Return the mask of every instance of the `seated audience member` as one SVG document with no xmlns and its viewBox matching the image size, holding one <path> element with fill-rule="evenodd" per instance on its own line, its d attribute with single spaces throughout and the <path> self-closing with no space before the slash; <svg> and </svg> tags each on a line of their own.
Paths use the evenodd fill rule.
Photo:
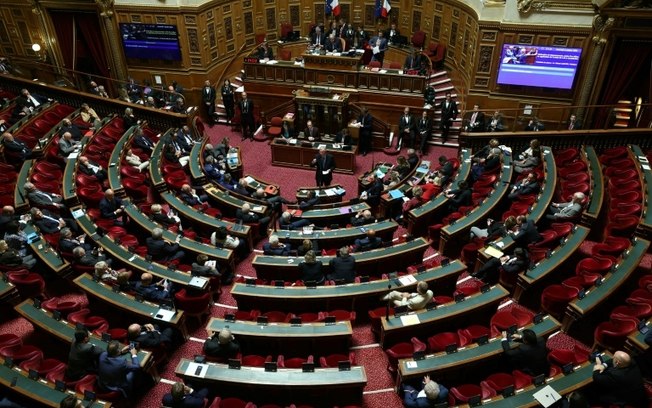
<svg viewBox="0 0 652 408">
<path fill-rule="evenodd" d="M 538 242 L 542 240 L 542 237 L 539 233 L 535 224 L 533 220 L 529 219 L 524 215 L 519 215 L 521 216 L 516 217 L 516 227 L 508 231 L 513 238 L 516 244 L 521 247 L 526 248 L 530 244 Z"/>
<path fill-rule="evenodd" d="M 300 229 L 306 226 L 310 225 L 310 221 L 306 219 L 303 219 L 299 217 L 293 217 L 289 211 L 284 211 L 279 220 L 279 228 L 282 230 L 295 230 Z"/>
<path fill-rule="evenodd" d="M 449 204 L 448 208 L 450 212 L 454 212 L 458 210 L 461 206 L 468 206 L 472 205 L 472 191 L 469 187 L 466 181 L 459 181 L 457 184 L 457 189 L 452 189 L 446 190 L 445 194 L 448 199 Z"/>
<path fill-rule="evenodd" d="M 316 141 L 320 140 L 319 131 L 318 127 L 313 126 L 313 124 L 311 120 L 307 120 L 306 127 L 304 131 L 304 137 L 305 137 L 310 141 Z"/>
<path fill-rule="evenodd" d="M 518 182 L 514 184 L 511 191 L 508 195 L 509 200 L 516 200 L 520 197 L 524 196 L 538 193 L 540 187 L 538 182 L 536 173 L 530 172 L 527 177 Z"/>
<path fill-rule="evenodd" d="M 331 259 L 329 263 L 329 266 L 331 273 L 327 275 L 327 279 L 335 281 L 343 280 L 346 283 L 350 283 L 354 282 L 356 273 L 355 272 L 355 258 L 350 255 L 348 247 L 345 246 L 340 248 L 336 257 Z"/>
<path fill-rule="evenodd" d="M 350 222 L 352 226 L 362 226 L 368 224 L 374 223 L 376 221 L 375 220 L 370 210 L 362 210 L 355 214 L 356 215 L 351 218 Z"/>
<path fill-rule="evenodd" d="M 415 208 L 421 205 L 423 202 L 422 198 L 423 192 L 422 188 L 420 186 L 416 186 L 412 188 L 412 198 L 407 201 L 403 202 L 402 209 L 402 216 L 405 216 L 406 213 Z"/>
<path fill-rule="evenodd" d="M 185 252 L 182 250 L 177 242 L 173 243 L 167 242 L 163 239 L 163 230 L 160 228 L 154 228 L 152 231 L 151 236 L 146 238 L 147 253 L 151 256 L 153 261 L 162 262 L 164 263 L 180 259 L 185 256 Z"/>
<path fill-rule="evenodd" d="M 540 148 L 536 148 L 532 150 L 532 154 L 521 160 L 515 160 L 513 163 L 515 173 L 519 174 L 527 172 L 530 172 L 540 166 L 542 158 L 542 154 Z"/>
<path fill-rule="evenodd" d="M 630 355 L 622 351 L 616 351 L 611 361 L 603 363 L 596 357 L 595 364 L 593 368 L 593 382 L 591 386 L 593 392 L 589 393 L 591 402 L 591 406 L 619 406 L 646 407 L 649 403 L 640 369 L 636 363 L 631 359 Z"/>
<path fill-rule="evenodd" d="M 107 347 L 107 351 L 102 353 L 99 358 L 99 363 L 97 383 L 98 389 L 105 392 L 112 391 L 120 391 L 126 399 L 131 396 L 136 380 L 136 376 L 140 369 L 140 363 L 136 348 L 128 348 L 132 358 L 128 360 L 122 357 L 123 348 L 118 341 L 111 341 Z"/>
<path fill-rule="evenodd" d="M 423 192 L 422 195 L 422 201 L 425 202 L 435 198 L 442 190 L 442 185 L 441 178 L 436 175 L 429 175 L 424 178 L 424 184 L 420 185 Z"/>
<path fill-rule="evenodd" d="M 62 136 L 66 133 L 70 133 L 72 135 L 72 139 L 76 141 L 80 141 L 82 139 L 83 135 L 79 127 L 75 124 L 68 118 L 64 118 L 62 121 L 62 125 L 59 131 L 59 135 Z"/>
<path fill-rule="evenodd" d="M 90 128 L 96 130 L 100 129 L 102 125 L 102 122 L 98 114 L 86 103 L 82 103 L 80 113 L 80 117 L 83 123 Z"/>
<path fill-rule="evenodd" d="M 146 349 L 153 349 L 162 346 L 168 346 L 173 343 L 174 335 L 173 329 L 169 327 L 161 330 L 161 328 L 152 324 L 147 324 L 141 325 L 134 323 L 129 326 L 127 332 L 129 341 L 137 342 L 139 348 Z"/>
<path fill-rule="evenodd" d="M 175 215 L 172 215 L 164 213 L 161 204 L 152 204 L 150 208 L 151 214 L 151 219 L 155 222 L 161 225 L 167 229 L 173 226 L 179 225 L 180 221 L 179 217 Z"/>
<path fill-rule="evenodd" d="M 165 160 L 171 163 L 178 163 L 180 166 L 185 167 L 188 165 L 190 159 L 188 153 L 184 150 L 179 142 L 176 134 L 172 134 L 170 138 L 163 143 L 165 143 L 163 153 Z"/>
<path fill-rule="evenodd" d="M 153 276 L 149 273 L 143 273 L 139 282 L 136 282 L 134 286 L 134 290 L 141 295 L 146 300 L 157 302 L 164 300 L 168 300 L 172 298 L 171 290 L 171 285 L 165 279 L 156 284 L 153 283 Z"/>
<path fill-rule="evenodd" d="M 196 143 L 193 137 L 189 126 L 185 125 L 177 131 L 177 140 L 181 146 L 185 153 L 189 153 L 192 149 L 194 144 Z"/>
<path fill-rule="evenodd" d="M 469 117 L 466 121 L 466 132 L 481 132 L 485 130 L 485 117 L 484 113 L 479 110 L 479 105 L 473 105 L 473 110 L 469 113 Z"/>
<path fill-rule="evenodd" d="M 550 365 L 547 358 L 548 352 L 545 339 L 538 337 L 534 331 L 530 329 L 524 329 L 521 334 L 516 334 L 508 335 L 507 332 L 503 332 L 502 346 L 506 360 L 511 370 L 520 370 L 533 377 L 542 374 L 545 376 L 549 376 Z M 510 339 L 520 344 L 514 348 L 510 347 Z"/>
<path fill-rule="evenodd" d="M 227 191 L 235 191 L 235 184 L 233 183 L 231 174 L 227 173 L 225 173 L 220 181 L 217 183 Z"/>
<path fill-rule="evenodd" d="M 7 224 L 12 221 L 19 222 L 19 217 L 15 213 L 15 209 L 11 206 L 7 205 L 3 207 L 0 213 L 0 237 L 3 237 L 5 233 Z"/>
<path fill-rule="evenodd" d="M 499 111 L 495 111 L 491 118 L 490 119 L 488 124 L 487 125 L 487 131 L 492 132 L 499 132 L 505 130 L 505 128 L 502 115 Z"/>
<path fill-rule="evenodd" d="M 535 117 L 529 121 L 524 130 L 527 131 L 541 131 L 545 130 L 545 125 L 541 122 L 540 122 L 538 118 Z"/>
<path fill-rule="evenodd" d="M 214 333 L 204 344 L 204 354 L 209 357 L 223 359 L 235 358 L 240 352 L 240 344 L 237 342 L 229 329 L 223 329 L 222 331 Z"/>
<path fill-rule="evenodd" d="M 150 156 L 153 149 L 156 143 L 151 140 L 141 129 L 136 129 L 132 144 L 140 149 L 149 156 Z"/>
<path fill-rule="evenodd" d="M 123 292 L 132 292 L 133 288 L 132 283 L 130 280 L 131 275 L 131 271 L 120 271 L 118 274 L 115 284 L 118 286 L 120 291 Z"/>
<path fill-rule="evenodd" d="M 4 238 L 9 248 L 16 250 L 20 256 L 26 256 L 28 252 L 29 246 L 27 242 L 27 235 L 22 229 L 21 225 L 18 221 L 14 220 L 6 224 Z"/>
<path fill-rule="evenodd" d="M 317 193 L 313 190 L 309 190 L 307 194 L 307 196 L 305 200 L 299 202 L 299 207 L 302 211 L 306 211 L 311 209 L 314 206 L 320 203 L 320 198 L 315 194 Z"/>
<path fill-rule="evenodd" d="M 492 149 L 497 148 L 499 147 L 500 143 L 497 139 L 491 139 L 488 144 L 489 145 L 486 145 L 472 156 L 472 162 L 477 163 L 484 159 L 491 153 Z"/>
<path fill-rule="evenodd" d="M 575 218 L 581 214 L 582 208 L 582 202 L 584 201 L 585 197 L 584 193 L 577 192 L 574 193 L 570 202 L 562 203 L 552 203 L 549 210 L 550 214 L 546 214 L 546 218 L 554 222 L 567 220 Z"/>
<path fill-rule="evenodd" d="M 290 126 L 288 121 L 283 121 L 282 124 L 281 132 L 281 136 L 283 139 L 287 139 L 294 138 L 294 131 Z"/>
<path fill-rule="evenodd" d="M 14 268 L 21 268 L 32 269 L 36 265 L 37 261 L 32 255 L 21 256 L 17 250 L 10 248 L 5 240 L 0 240 L 0 265 L 7 267 Z"/>
<path fill-rule="evenodd" d="M 400 184 L 401 180 L 398 173 L 395 171 L 390 171 L 383 183 L 384 185 L 383 191 L 388 191 L 392 190 Z"/>
<path fill-rule="evenodd" d="M 282 204 L 296 204 L 284 198 L 279 194 L 274 195 L 266 193 L 264 187 L 258 187 L 251 195 L 251 197 L 258 200 L 265 201 L 272 211 L 280 215 L 282 211 Z"/>
<path fill-rule="evenodd" d="M 570 130 L 578 130 L 582 129 L 582 123 L 577 117 L 575 114 L 571 114 L 568 121 L 568 125 L 567 129 Z"/>
<path fill-rule="evenodd" d="M 440 185 L 444 186 L 449 182 L 454 173 L 454 167 L 452 162 L 445 156 L 441 155 L 438 159 L 439 167 L 436 172 L 440 179 Z"/>
<path fill-rule="evenodd" d="M 32 222 L 43 234 L 54 234 L 59 232 L 62 228 L 67 227 L 76 232 L 78 229 L 77 223 L 73 219 L 63 218 L 44 209 L 32 208 L 30 211 Z"/>
<path fill-rule="evenodd" d="M 540 145 L 540 141 L 537 139 L 532 139 L 529 144 L 528 148 L 519 154 L 517 160 L 524 160 L 529 158 L 532 157 L 535 150 L 541 150 Z"/>
<path fill-rule="evenodd" d="M 267 45 L 269 44 L 265 41 L 260 44 L 260 45 L 257 50 L 257 54 L 258 58 L 262 60 L 263 59 L 273 60 L 274 58 L 273 52 L 272 48 Z"/>
<path fill-rule="evenodd" d="M 217 266 L 208 265 L 208 256 L 204 254 L 199 254 L 196 259 L 196 262 L 193 262 L 191 266 L 191 273 L 193 276 L 216 277 L 222 276 L 217 269 Z"/>
<path fill-rule="evenodd" d="M 162 403 L 165 407 L 176 408 L 204 408 L 204 400 L 209 396 L 209 390 L 206 388 L 202 388 L 195 390 L 181 382 L 175 382 L 172 386 L 170 392 L 164 395 L 162 399 Z"/>
<path fill-rule="evenodd" d="M 124 157 L 126 162 L 133 167 L 138 169 L 139 173 L 149 168 L 149 161 L 142 161 L 139 155 L 134 154 L 132 150 L 128 149 Z"/>
<path fill-rule="evenodd" d="M 127 223 L 127 215 L 124 209 L 124 205 L 122 199 L 118 197 L 116 197 L 112 189 L 107 189 L 104 194 L 104 196 L 99 203 L 100 214 L 103 219 L 113 220 L 115 225 L 122 226 Z"/>
<path fill-rule="evenodd" d="M 382 180 L 378 178 L 374 173 L 371 177 L 372 181 L 369 187 L 360 194 L 360 199 L 367 202 L 370 206 L 375 207 L 379 205 L 381 196 L 383 192 L 383 185 Z"/>
<path fill-rule="evenodd" d="M 485 263 L 478 271 L 471 275 L 489 284 L 494 284 L 498 282 L 500 269 L 511 274 L 517 274 L 525 270 L 529 264 L 529 259 L 526 249 L 520 248 L 515 248 L 512 255 L 504 255 L 499 258 L 492 258 Z"/>
<path fill-rule="evenodd" d="M 375 230 L 369 229 L 366 233 L 366 238 L 359 238 L 355 240 L 354 247 L 357 251 L 363 251 L 375 249 L 380 247 L 382 243 L 381 238 L 375 236 Z"/>
<path fill-rule="evenodd" d="M 27 197 L 32 205 L 40 208 L 50 206 L 60 209 L 64 209 L 66 208 L 64 204 L 62 204 L 62 196 L 58 194 L 50 193 L 39 190 L 30 182 L 25 182 L 24 188 Z"/>
<path fill-rule="evenodd" d="M 113 260 L 107 259 L 103 252 L 103 249 L 100 247 L 92 251 L 86 251 L 82 246 L 78 246 L 72 250 L 73 258 L 73 263 L 85 266 L 94 266 L 100 261 L 104 261 L 111 265 Z"/>
<path fill-rule="evenodd" d="M 399 179 L 404 179 L 409 174 L 411 169 L 413 168 L 411 163 L 403 156 L 398 156 L 397 159 L 397 163 L 392 170 L 397 172 L 399 175 Z M 417 157 L 417 163 L 418 161 L 418 155 Z"/>
<path fill-rule="evenodd" d="M 230 140 L 228 137 L 224 137 L 220 143 L 216 146 L 215 147 L 213 156 L 220 159 L 224 159 L 231 150 Z"/>
<path fill-rule="evenodd" d="M 198 194 L 196 190 L 192 188 L 189 184 L 183 184 L 181 190 L 180 194 L 180 198 L 187 204 L 194 207 L 199 206 L 207 205 L 208 196 L 204 194 Z"/>
<path fill-rule="evenodd" d="M 263 245 L 263 250 L 265 255 L 274 255 L 285 256 L 289 255 L 291 248 L 289 244 L 284 244 L 280 243 L 277 235 L 274 234 L 269 236 L 269 241 Z"/>
<path fill-rule="evenodd" d="M 490 153 L 483 159 L 479 159 L 476 163 L 472 165 L 471 172 L 471 177 L 474 181 L 479 179 L 481 175 L 488 171 L 495 170 L 501 164 L 502 158 L 502 150 L 498 147 L 496 147 L 491 149 Z"/>
<path fill-rule="evenodd" d="M 133 112 L 133 108 L 127 107 L 124 112 L 123 119 L 123 128 L 125 132 L 131 128 L 133 126 L 140 124 L 140 122 L 135 116 Z"/>
<path fill-rule="evenodd" d="M 415 293 L 392 291 L 388 294 L 384 296 L 383 300 L 386 301 L 391 300 L 394 306 L 406 306 L 411 310 L 419 310 L 425 308 L 428 302 L 430 302 L 433 296 L 433 292 L 429 288 L 427 282 L 422 281 L 417 284 L 417 292 Z"/>
<path fill-rule="evenodd" d="M 216 231 L 211 234 L 211 244 L 215 246 L 230 249 L 235 250 L 239 257 L 243 259 L 247 257 L 249 253 L 248 245 L 245 239 L 241 239 L 228 234 L 226 226 L 219 226 Z"/>
<path fill-rule="evenodd" d="M 102 281 L 105 281 L 113 283 L 117 281 L 119 272 L 110 268 L 109 264 L 105 261 L 98 261 L 94 267 L 94 276 Z"/>
<path fill-rule="evenodd" d="M 348 129 L 345 128 L 338 132 L 335 138 L 334 143 L 344 145 L 351 145 L 351 137 L 349 133 Z"/>
<path fill-rule="evenodd" d="M 514 216 L 510 216 L 503 222 L 493 220 L 495 219 L 489 218 L 487 220 L 487 228 L 482 228 L 475 226 L 471 227 L 470 234 L 470 239 L 476 238 L 485 238 L 489 241 L 500 238 L 506 234 L 506 232 L 511 230 L 515 227 L 516 223 L 516 219 Z"/>
<path fill-rule="evenodd" d="M 319 253 L 319 249 L 318 246 L 317 241 L 312 241 L 308 239 L 304 239 L 301 245 L 297 248 L 297 252 L 298 256 L 305 256 L 306 253 L 311 250 L 315 252 L 315 253 Z"/>
<path fill-rule="evenodd" d="M 248 186 L 249 185 L 246 179 L 244 177 L 239 179 L 237 184 L 235 186 L 233 191 L 238 194 L 245 196 L 248 196 L 250 193 Z"/>
<path fill-rule="evenodd" d="M 12 134 L 8 132 L 2 133 L 2 141 L 4 148 L 8 152 L 16 156 L 21 160 L 24 161 L 32 157 L 32 150 L 23 142 L 19 140 L 16 140 Z"/>
<path fill-rule="evenodd" d="M 224 170 L 220 171 L 220 168 L 214 164 L 215 160 L 214 157 L 209 155 L 204 160 L 204 172 L 209 179 L 218 182 L 221 180 Z"/>
<path fill-rule="evenodd" d="M 417 408 L 430 407 L 438 403 L 444 403 L 448 401 L 448 389 L 432 380 L 427 374 L 423 380 L 421 389 L 417 389 L 407 383 L 403 384 L 404 398 L 404 404 L 406 408 Z"/>
<path fill-rule="evenodd" d="M 325 48 L 327 52 L 339 53 L 342 52 L 342 48 L 340 39 L 335 36 L 334 34 L 330 34 L 327 40 Z"/>
<path fill-rule="evenodd" d="M 324 283 L 325 279 L 322 262 L 316 259 L 316 255 L 313 250 L 309 250 L 304 256 L 304 261 L 298 265 L 301 276 L 301 280 L 305 283 L 305 282 L 314 281 L 317 285 L 321 285 Z"/>
<path fill-rule="evenodd" d="M 62 157 L 67 158 L 69 154 L 73 153 L 77 148 L 80 144 L 80 142 L 74 140 L 71 133 L 65 131 L 61 136 L 58 142 L 58 154 Z"/>
<path fill-rule="evenodd" d="M 268 227 L 270 221 L 270 217 L 268 216 L 259 217 L 258 215 L 251 211 L 251 207 L 249 203 L 244 203 L 241 208 L 236 211 L 236 219 L 240 220 L 246 224 L 259 224 L 259 232 L 261 236 L 266 236 Z"/>
<path fill-rule="evenodd" d="M 87 329 L 84 328 L 75 330 L 68 356 L 68 360 L 65 372 L 65 377 L 70 381 L 76 381 L 88 374 L 93 374 L 97 372 L 99 358 L 102 353 L 100 348 L 89 342 L 90 336 Z"/>
<path fill-rule="evenodd" d="M 90 176 L 94 176 L 100 183 L 107 179 L 108 175 L 105 169 L 101 165 L 96 162 L 92 161 L 85 156 L 79 156 L 78 163 L 78 170 L 83 173 Z"/>
</svg>

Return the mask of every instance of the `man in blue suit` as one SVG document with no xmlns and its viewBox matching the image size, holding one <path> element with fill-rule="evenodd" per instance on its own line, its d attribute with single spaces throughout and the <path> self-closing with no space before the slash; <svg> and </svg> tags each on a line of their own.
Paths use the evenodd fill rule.
<svg viewBox="0 0 652 408">
<path fill-rule="evenodd" d="M 129 348 L 128 350 L 131 355 L 131 359 L 126 359 L 120 356 L 125 350 L 118 341 L 111 341 L 107 347 L 107 351 L 103 352 L 100 356 L 97 383 L 100 390 L 107 391 L 118 391 L 122 393 L 125 398 L 129 397 L 133 391 L 136 375 L 140 370 L 140 364 L 136 348 Z"/>
<path fill-rule="evenodd" d="M 162 402 L 164 406 L 178 408 L 200 408 L 204 407 L 204 399 L 207 398 L 209 392 L 207 388 L 203 388 L 196 390 L 193 389 L 181 382 L 177 382 L 172 385 L 170 393 L 164 395 Z"/>
</svg>

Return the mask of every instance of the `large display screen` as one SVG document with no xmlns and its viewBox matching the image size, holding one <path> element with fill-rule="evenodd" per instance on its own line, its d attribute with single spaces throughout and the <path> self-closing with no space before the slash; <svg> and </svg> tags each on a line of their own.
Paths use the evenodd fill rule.
<svg viewBox="0 0 652 408">
<path fill-rule="evenodd" d="M 504 44 L 503 46 L 498 74 L 497 83 L 505 85 L 517 85 L 563 89 L 571 89 L 573 85 L 582 50 L 581 48 L 570 48 L 526 45 Z"/>
<path fill-rule="evenodd" d="M 120 29 L 126 58 L 156 59 L 163 60 L 181 60 L 181 55 L 179 43 L 177 27 L 175 25 L 153 24 L 125 23 L 120 23 Z"/>
</svg>

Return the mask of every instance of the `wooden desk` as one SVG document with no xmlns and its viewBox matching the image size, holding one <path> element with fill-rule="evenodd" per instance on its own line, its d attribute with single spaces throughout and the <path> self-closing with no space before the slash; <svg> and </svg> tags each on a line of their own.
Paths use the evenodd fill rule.
<svg viewBox="0 0 652 408">
<path fill-rule="evenodd" d="M 291 286 L 282 288 L 269 285 L 248 285 L 241 283 L 235 283 L 231 292 L 239 307 L 243 309 L 278 310 L 290 312 L 296 312 L 300 310 L 306 312 L 315 312 L 340 309 L 349 310 L 355 310 L 359 313 L 365 313 L 381 304 L 380 298 L 390 290 L 397 290 L 415 292 L 417 283 L 423 281 L 428 283 L 436 294 L 449 294 L 454 290 L 457 278 L 466 268 L 458 259 L 445 266 L 438 266 L 413 275 L 417 282 L 407 285 L 402 285 L 398 279 L 383 279 L 362 283 L 355 283 L 332 286 L 319 286 L 313 289 L 305 287 Z"/>
<path fill-rule="evenodd" d="M 19 296 L 17 291 L 14 285 L 9 282 L 4 280 L 5 276 L 4 273 L 0 282 L 0 304 L 5 303 L 13 304 L 19 300 Z"/>
<path fill-rule="evenodd" d="M 363 273 L 366 275 L 377 276 L 381 274 L 403 269 L 408 265 L 421 263 L 428 243 L 424 238 L 418 238 L 408 242 L 394 245 L 390 247 L 355 253 L 350 254 L 355 258 L 357 274 Z M 298 265 L 303 259 L 298 257 L 256 255 L 252 263 L 256 271 L 258 278 L 270 280 L 280 279 L 288 281 L 300 279 Z M 322 261 L 325 273 L 330 272 L 329 262 L 335 256 L 321 256 L 316 259 Z"/>
<path fill-rule="evenodd" d="M 107 171 L 110 188 L 113 190 L 115 194 L 121 197 L 125 195 L 121 180 L 120 169 L 122 165 L 122 159 L 128 144 L 133 136 L 135 131 L 140 128 L 137 126 L 133 126 L 126 131 L 123 135 L 116 143 L 112 151 L 109 159 L 109 163 Z M 130 166 L 128 163 L 124 165 Z"/>
<path fill-rule="evenodd" d="M 351 174 L 355 172 L 356 168 L 356 162 L 355 158 L 356 150 L 356 146 L 351 146 L 349 150 L 337 149 L 333 147 L 333 144 L 324 142 L 310 142 L 297 140 L 297 145 L 288 144 L 286 140 L 277 138 L 273 140 L 271 145 L 272 164 L 277 166 L 301 168 L 307 169 L 312 168 L 311 163 L 318 153 L 318 145 L 325 145 L 328 153 L 334 156 L 335 164 L 335 172 Z"/>
<path fill-rule="evenodd" d="M 163 160 L 163 150 L 166 140 L 168 140 L 175 131 L 176 130 L 170 127 L 159 139 L 153 149 L 149 159 L 150 163 L 149 165 L 150 181 L 152 187 L 159 192 L 168 190 L 167 182 L 166 184 L 161 167 Z"/>
<path fill-rule="evenodd" d="M 23 232 L 28 235 L 33 233 L 37 234 L 38 239 L 30 244 L 29 245 L 33 253 L 53 271 L 60 276 L 65 277 L 70 273 L 71 267 L 70 263 L 61 257 L 57 250 L 51 247 L 41 234 L 31 222 L 23 224 Z"/>
<path fill-rule="evenodd" d="M 341 203 L 345 192 L 341 194 L 334 194 L 329 195 L 326 191 L 329 190 L 334 189 L 334 191 L 345 191 L 340 184 L 335 184 L 326 188 L 320 187 L 300 187 L 297 191 L 296 195 L 296 199 L 298 202 L 306 200 L 308 195 L 308 191 L 314 191 L 316 195 L 320 200 L 320 205 L 328 204 Z"/>
<path fill-rule="evenodd" d="M 331 70 L 342 71 L 357 71 L 362 62 L 361 60 L 362 56 L 361 54 L 356 54 L 352 57 L 344 55 L 337 56 L 335 55 L 323 55 L 318 52 L 315 53 L 305 52 L 303 53 L 304 67 L 307 69 L 333 71 Z"/>
<path fill-rule="evenodd" d="M 576 321 L 586 316 L 599 306 L 604 305 L 607 299 L 613 295 L 632 278 L 635 271 L 650 245 L 650 241 L 639 238 L 635 238 L 635 242 L 623 255 L 623 256 L 615 266 L 615 270 L 606 274 L 604 278 L 603 283 L 599 286 L 595 286 L 587 290 L 584 298 L 571 301 L 568 306 L 563 321 L 563 331 L 568 332 L 571 325 Z"/>
<path fill-rule="evenodd" d="M 456 383 L 455 378 L 462 382 L 470 369 L 474 370 L 473 366 L 493 364 L 498 356 L 503 355 L 502 335 L 489 339 L 488 344 L 480 345 L 474 343 L 458 348 L 457 352 L 449 354 L 445 352 L 426 355 L 423 360 L 415 360 L 411 358 L 399 360 L 398 367 L 397 386 L 400 386 L 403 382 L 419 378 L 429 374 L 435 379 L 444 378 L 450 383 Z M 546 337 L 560 328 L 561 324 L 551 316 L 546 315 L 541 323 L 537 324 L 532 323 L 518 330 L 529 329 L 534 331 L 538 337 Z M 517 343 L 511 342 L 512 347 Z"/>
<path fill-rule="evenodd" d="M 227 327 L 240 343 L 244 351 L 243 354 L 265 354 L 298 356 L 311 354 L 316 357 L 336 353 L 342 353 L 347 354 L 352 341 L 352 332 L 351 321 L 341 321 L 331 325 L 319 322 L 307 323 L 297 326 L 286 323 L 271 323 L 267 325 L 260 325 L 255 322 L 243 321 L 230 322 L 217 318 L 211 318 L 206 328 L 209 334 L 221 331 Z"/>
<path fill-rule="evenodd" d="M 203 185 L 204 190 L 211 199 L 217 203 L 217 207 L 227 216 L 231 216 L 235 217 L 237 210 L 242 208 L 245 203 L 249 203 L 251 206 L 251 211 L 259 215 L 267 214 L 268 210 L 268 207 L 257 202 L 242 199 L 228 191 L 223 190 L 221 186 L 211 183 Z"/>
<path fill-rule="evenodd" d="M 201 378 L 185 373 L 192 360 L 182 359 L 174 370 L 176 375 L 193 383 L 200 383 L 209 387 L 223 397 L 232 396 L 243 398 L 247 400 L 253 399 L 258 403 L 272 401 L 279 404 L 285 404 L 314 401 L 319 401 L 319 404 L 340 405 L 359 403 L 362 399 L 362 391 L 368 381 L 363 366 L 353 366 L 350 371 L 340 371 L 336 368 L 316 368 L 314 373 L 305 373 L 300 369 L 280 369 L 276 372 L 267 372 L 260 368 L 250 367 L 243 367 L 239 369 L 229 369 L 226 364 L 209 363 L 205 377 Z"/>
<path fill-rule="evenodd" d="M 412 170 L 408 176 L 392 189 L 381 194 L 380 203 L 378 210 L 378 214 L 379 218 L 390 217 L 394 217 L 402 213 L 403 198 L 411 194 L 410 191 L 413 187 L 419 185 L 421 182 L 430 171 L 430 162 L 425 160 L 421 160 L 415 169 Z M 399 190 L 404 196 L 397 198 L 393 198 L 389 192 Z"/>
<path fill-rule="evenodd" d="M 344 245 L 349 245 L 357 238 L 361 238 L 366 236 L 366 230 L 373 229 L 376 233 L 376 237 L 380 237 L 384 241 L 389 241 L 399 226 L 394 220 L 386 220 L 377 222 L 372 224 L 368 224 L 363 227 L 349 227 L 333 229 L 313 230 L 312 234 L 304 234 L 303 230 L 278 230 L 277 234 L 282 241 L 291 243 L 293 248 L 299 247 L 305 238 L 317 242 L 319 249 L 338 248 Z"/>
<path fill-rule="evenodd" d="M 29 202 L 25 194 L 24 187 L 25 183 L 29 181 L 29 177 L 31 170 L 35 163 L 35 160 L 31 159 L 24 161 L 18 174 L 16 182 L 14 189 L 14 209 L 17 214 L 21 214 L 27 212 L 30 208 Z"/>
<path fill-rule="evenodd" d="M 366 202 L 362 202 L 352 205 L 347 205 L 330 208 L 319 208 L 311 209 L 302 213 L 301 218 L 309 220 L 313 224 L 324 227 L 329 227 L 334 224 L 345 225 L 349 223 L 352 216 L 354 216 L 357 212 L 372 209 Z"/>
<path fill-rule="evenodd" d="M 425 332 L 434 333 L 444 329 L 444 325 L 449 324 L 454 321 L 453 327 L 461 327 L 466 323 L 476 322 L 480 320 L 480 315 L 485 314 L 489 317 L 489 313 L 494 311 L 496 306 L 510 293 L 500 285 L 494 285 L 487 292 L 473 294 L 460 303 L 452 302 L 441 305 L 434 309 L 413 312 L 409 314 L 418 317 L 418 324 L 404 324 L 402 318 L 392 316 L 388 319 L 381 317 L 381 329 L 380 342 L 383 348 L 388 348 L 401 341 L 407 341 L 412 337 Z M 451 329 L 450 324 L 446 329 Z"/>
<path fill-rule="evenodd" d="M 650 346 L 645 342 L 646 335 L 642 333 L 637 329 L 627 337 L 625 348 L 629 351 L 634 351 L 638 354 L 647 351 Z M 649 318 L 646 324 L 649 328 L 651 322 Z"/>
<path fill-rule="evenodd" d="M 629 145 L 630 152 L 630 156 L 637 165 L 636 167 L 638 171 L 644 195 L 643 200 L 643 208 L 640 221 L 637 227 L 636 233 L 640 236 L 647 239 L 652 239 L 652 171 L 651 164 L 639 146 L 635 145 Z"/>
</svg>

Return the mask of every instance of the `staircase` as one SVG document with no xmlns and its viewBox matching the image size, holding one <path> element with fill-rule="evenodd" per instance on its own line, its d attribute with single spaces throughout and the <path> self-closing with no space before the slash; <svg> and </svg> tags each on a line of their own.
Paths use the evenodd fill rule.
<svg viewBox="0 0 652 408">
<path fill-rule="evenodd" d="M 223 104 L 219 102 L 216 106 L 215 112 L 216 120 L 216 124 L 228 124 L 225 108 Z M 232 89 L 233 88 L 235 93 L 240 93 L 244 91 L 244 85 L 241 76 L 236 76 L 230 79 Z M 217 90 L 219 95 L 221 87 L 220 83 L 220 89 Z M 245 72 L 241 69 L 241 75 Z M 238 99 L 236 98 L 236 104 Z"/>
<path fill-rule="evenodd" d="M 616 106 L 613 111 L 615 117 L 615 121 L 613 125 L 614 128 L 628 128 L 631 122 L 632 114 L 633 111 L 632 106 L 632 102 L 628 100 L 619 100 Z"/>
<path fill-rule="evenodd" d="M 435 102 L 432 108 L 433 112 L 432 119 L 432 128 L 431 137 L 429 141 L 429 145 L 437 145 L 455 147 L 459 145 L 458 141 L 460 132 L 462 127 L 462 118 L 461 112 L 450 127 L 447 141 L 444 143 L 441 134 L 440 126 L 441 120 L 441 112 L 438 105 L 445 99 L 446 92 L 451 92 L 452 99 L 456 100 L 457 96 L 454 87 L 450 78 L 445 70 L 441 70 L 431 74 L 428 80 L 428 85 L 435 89 Z M 458 106 L 459 109 L 459 101 Z"/>
</svg>

